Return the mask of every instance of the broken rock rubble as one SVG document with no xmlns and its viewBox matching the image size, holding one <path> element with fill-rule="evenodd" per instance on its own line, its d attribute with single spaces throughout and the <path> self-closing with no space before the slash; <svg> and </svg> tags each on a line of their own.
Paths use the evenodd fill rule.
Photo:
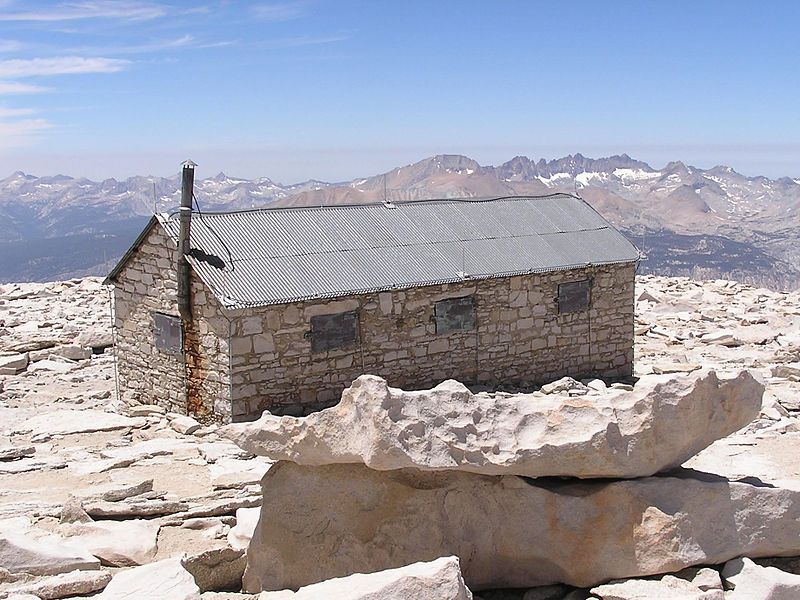
<svg viewBox="0 0 800 600">
<path fill-rule="evenodd" d="M 62 545 L 78 538 L 57 522 L 68 494 L 78 496 L 89 508 L 99 502 L 129 504 L 109 511 L 110 521 L 95 513 L 98 525 L 124 523 L 138 510 L 156 512 L 139 520 L 160 526 L 156 556 L 145 560 L 176 558 L 189 550 L 189 567 L 204 581 L 200 588 L 230 586 L 239 564 L 225 544 L 226 532 L 231 546 L 247 547 L 256 526 L 260 496 L 253 493 L 252 484 L 270 465 L 263 458 L 250 464 L 251 454 L 217 438 L 215 427 L 198 427 L 189 434 L 178 432 L 164 409 L 156 406 L 128 406 L 114 399 L 113 358 L 102 348 L 113 341 L 108 324 L 107 296 L 96 278 L 48 284 L 0 284 L 0 360 L 27 355 L 27 364 L 0 374 L 0 537 L 12 532 L 1 519 L 25 515 L 28 537 L 38 540 L 42 534 Z M 768 390 L 760 416 L 743 430 L 715 443 L 690 460 L 695 470 L 721 474 L 757 490 L 790 490 L 800 477 L 796 459 L 797 417 L 800 412 L 800 297 L 726 282 L 701 282 L 638 276 L 637 287 L 647 286 L 637 306 L 636 373 L 696 371 L 701 366 L 727 372 L 749 367 L 762 376 Z M 88 571 L 38 576 L 0 571 L 0 598 L 13 586 L 40 585 L 14 592 L 15 600 L 40 598 L 86 589 L 108 579 L 107 566 L 98 570 L 93 556 Z M 562 378 L 543 390 L 588 402 L 600 400 L 610 391 L 601 381 Z M 46 423 L 31 433 L 27 421 L 63 408 L 77 411 L 77 429 L 60 434 Z M 144 419 L 137 425 L 96 432 L 79 431 L 94 418 L 87 409 Z M 781 596 L 762 596 L 760 578 L 727 579 L 728 595 L 752 599 Z M 673 551 L 667 541 L 675 539 L 680 557 L 693 555 L 681 544 L 687 532 L 681 527 L 675 537 L 668 528 L 651 543 L 667 556 Z M 750 515 L 749 521 L 780 519 L 770 506 L 752 495 L 741 516 Z M 350 533 L 361 536 L 378 527 L 370 507 L 375 498 L 359 496 L 364 516 Z M 580 498 L 559 494 L 555 513 L 565 532 L 572 526 L 571 508 Z M 561 600 L 569 589 L 544 590 L 540 586 L 510 598 Z M 659 513 L 647 513 L 645 522 L 636 526 L 639 537 L 656 535 Z M 153 578 L 148 586 L 130 587 L 134 598 L 158 597 L 159 579 Z M 655 508 L 683 524 L 682 509 L 666 500 Z M 201 592 L 203 600 L 254 599 L 241 594 Z M 719 591 L 677 573 L 702 593 Z M 710 476 L 686 470 L 680 478 L 707 480 Z M 498 509 L 496 505 L 479 517 L 490 524 Z M 478 439 L 465 418 L 464 440 Z M 499 593 L 483 590 L 476 593 L 486 600 L 497 600 Z M 768 595 L 782 590 L 784 575 L 775 575 L 781 582 L 768 588 Z M 215 565 L 224 565 L 225 578 L 215 579 Z M 584 599 L 590 590 L 576 590 L 568 597 Z M 543 402 L 544 394 L 526 394 L 534 402 Z M 471 456 L 453 459 L 456 464 L 470 464 Z M 587 531 L 588 540 L 606 530 Z M 704 531 L 719 515 L 697 528 Z M 734 525 L 722 518 L 724 532 Z M 118 541 L 132 541 L 130 536 L 121 534 Z M 416 428 L 406 434 L 413 442 Z M 395 475 L 422 466 L 394 471 Z M 446 475 L 446 469 L 427 476 Z M 57 418 L 42 419 L 57 425 Z"/>
</svg>

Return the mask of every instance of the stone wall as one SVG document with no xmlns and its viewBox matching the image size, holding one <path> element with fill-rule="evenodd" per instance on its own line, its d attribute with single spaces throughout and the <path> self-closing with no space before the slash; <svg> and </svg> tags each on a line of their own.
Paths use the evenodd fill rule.
<svg viewBox="0 0 800 600">
<path fill-rule="evenodd" d="M 194 416 L 204 421 L 215 420 L 230 421 L 230 397 L 228 344 L 230 325 L 216 301 L 193 276 L 191 284 L 194 321 L 183 331 L 183 347 L 172 353 L 155 347 L 155 312 L 178 317 L 176 271 L 177 247 L 157 224 L 114 279 L 116 359 L 120 396 L 128 404 L 157 404 L 171 411 Z"/>
<path fill-rule="evenodd" d="M 628 264 L 430 286 L 368 294 L 351 297 L 236 310 L 223 310 L 211 292 L 193 276 L 192 289 L 193 322 L 185 331 L 183 351 L 172 353 L 155 348 L 154 312 L 177 316 L 176 247 L 157 224 L 115 279 L 115 321 L 119 385 L 123 401 L 161 405 L 171 411 L 191 414 L 205 421 L 241 420 L 257 416 L 263 409 L 299 415 L 335 403 L 346 386 L 364 372 L 384 377 L 391 385 L 407 389 L 426 388 L 452 377 L 465 383 L 495 386 L 538 383 L 562 376 L 596 375 L 608 378 L 629 376 L 633 371 L 634 265 Z M 358 312 L 358 339 L 346 347 L 313 353 L 309 336 L 312 317 L 349 311 Z M 476 328 L 437 335 L 433 308 L 438 300 L 474 295 Z M 590 309 L 559 315 L 556 299 L 559 283 L 592 279 Z"/>
<path fill-rule="evenodd" d="M 378 374 L 394 386 L 407 389 L 426 388 L 452 377 L 468 384 L 502 385 L 549 381 L 564 375 L 594 375 L 610 378 L 631 376 L 633 360 L 634 282 L 635 264 L 626 264 L 372 293 L 350 298 L 314 301 L 233 311 L 230 347 L 232 418 L 238 420 L 259 415 L 263 409 L 298 415 L 336 402 L 343 388 L 362 373 Z M 345 348 L 312 353 L 309 335 L 312 316 L 358 311 L 359 340 Z M 476 329 L 437 335 L 433 317 L 434 305 L 437 300 L 475 294 Z M 559 283 L 592 279 L 590 309 L 559 315 L 556 299 Z"/>
</svg>

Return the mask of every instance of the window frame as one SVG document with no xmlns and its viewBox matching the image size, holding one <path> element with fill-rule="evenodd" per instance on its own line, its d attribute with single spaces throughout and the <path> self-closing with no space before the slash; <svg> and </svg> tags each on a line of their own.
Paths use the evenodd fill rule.
<svg viewBox="0 0 800 600">
<path fill-rule="evenodd" d="M 322 353 L 334 350 L 346 349 L 357 345 L 360 340 L 360 317 L 358 309 L 334 313 L 312 316 L 310 320 L 310 329 L 307 334 L 310 340 L 312 353 Z M 352 335 L 338 341 L 334 336 L 344 323 L 336 324 L 337 319 L 343 322 L 351 318 Z"/>
<path fill-rule="evenodd" d="M 584 279 L 558 283 L 556 301 L 558 314 L 570 314 L 589 310 L 591 306 L 593 282 L 592 278 L 588 277 Z"/>
<path fill-rule="evenodd" d="M 177 355 L 183 353 L 185 336 L 183 324 L 183 320 L 178 316 L 172 315 L 165 313 L 153 311 L 153 342 L 154 346 L 158 351 L 170 354 Z M 174 331 L 177 327 L 177 340 Z"/>
<path fill-rule="evenodd" d="M 433 309 L 433 318 L 436 335 L 446 335 L 459 332 L 467 332 L 477 330 L 477 311 L 475 294 L 448 298 L 444 298 L 435 302 Z M 440 315 L 440 307 L 444 308 L 449 305 L 455 305 L 458 303 L 464 305 L 468 304 L 470 310 L 460 315 L 456 313 L 456 320 L 453 319 L 449 311 L 443 309 Z"/>
</svg>

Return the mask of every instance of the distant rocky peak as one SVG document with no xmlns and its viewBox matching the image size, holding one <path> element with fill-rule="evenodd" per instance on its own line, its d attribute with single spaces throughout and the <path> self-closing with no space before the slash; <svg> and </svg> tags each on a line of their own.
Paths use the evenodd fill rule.
<svg viewBox="0 0 800 600">
<path fill-rule="evenodd" d="M 665 167 L 663 171 L 666 174 L 689 174 L 693 169 L 681 161 L 670 161 Z"/>
<path fill-rule="evenodd" d="M 461 155 L 439 154 L 406 166 L 368 179 L 369 184 L 382 186 L 385 177 L 390 187 L 397 186 L 401 181 L 403 186 L 424 181 L 431 177 L 439 176 L 443 174 L 471 175 L 475 173 L 483 173 L 484 169 L 474 159 Z"/>
<path fill-rule="evenodd" d="M 736 171 L 731 167 L 723 165 L 718 165 L 706 171 L 706 173 L 717 176 L 724 177 L 744 177 Z"/>
<path fill-rule="evenodd" d="M 626 154 L 594 159 L 577 154 L 548 161 L 540 158 L 536 163 L 525 156 L 518 156 L 496 168 L 499 179 L 506 180 L 526 181 L 540 178 L 549 179 L 558 174 L 574 177 L 583 173 L 612 173 L 618 169 L 637 169 L 652 172 L 654 171 L 647 163 L 633 159 Z"/>
<path fill-rule="evenodd" d="M 443 154 L 436 155 L 427 160 L 441 170 L 452 172 L 464 172 L 469 171 L 476 172 L 480 170 L 481 166 L 474 160 L 466 156 L 460 155 Z"/>
</svg>

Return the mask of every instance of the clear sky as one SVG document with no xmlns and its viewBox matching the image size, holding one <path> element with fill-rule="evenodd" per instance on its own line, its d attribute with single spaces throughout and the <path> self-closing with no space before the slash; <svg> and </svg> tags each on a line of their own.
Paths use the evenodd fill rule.
<svg viewBox="0 0 800 600">
<path fill-rule="evenodd" d="M 596 157 L 625 152 L 659 167 L 673 159 L 705 168 L 725 163 L 748 175 L 800 177 L 800 1 L 627 1 L 313 0 L 180 2 L 167 0 L 0 0 L 0 178 L 18 169 L 38 175 L 65 174 L 95 178 L 174 174 L 187 156 L 199 163 L 198 176 L 226 173 L 247 178 L 265 176 L 286 183 L 312 178 L 335 181 L 374 174 L 439 153 L 467 154 L 483 164 L 497 164 L 518 155 L 551 158 L 577 152 Z"/>
</svg>

